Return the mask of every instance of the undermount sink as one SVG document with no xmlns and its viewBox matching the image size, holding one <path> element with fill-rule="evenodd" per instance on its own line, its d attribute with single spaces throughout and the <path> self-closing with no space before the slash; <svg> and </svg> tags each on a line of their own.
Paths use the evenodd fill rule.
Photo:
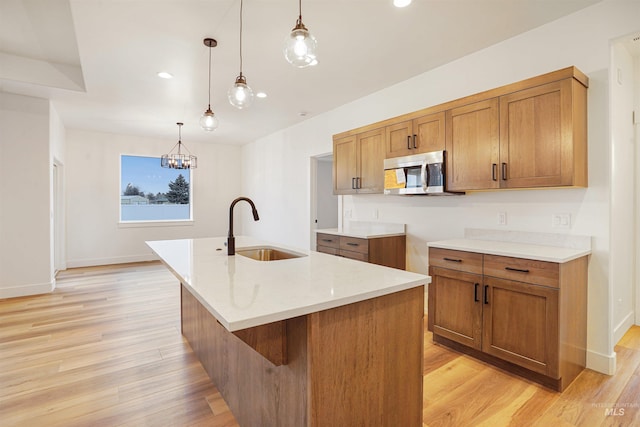
<svg viewBox="0 0 640 427">
<path fill-rule="evenodd" d="M 273 261 L 297 258 L 307 256 L 304 254 L 298 253 L 278 248 L 265 246 L 266 247 L 256 247 L 236 250 L 235 253 L 258 261 Z"/>
</svg>

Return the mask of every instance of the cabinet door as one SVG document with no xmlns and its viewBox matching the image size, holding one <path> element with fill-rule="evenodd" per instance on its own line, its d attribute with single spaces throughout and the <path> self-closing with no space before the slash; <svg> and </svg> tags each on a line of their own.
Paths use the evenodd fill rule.
<svg viewBox="0 0 640 427">
<path fill-rule="evenodd" d="M 335 139 L 333 143 L 333 176 L 334 194 L 351 194 L 356 193 L 355 179 L 358 175 L 357 166 L 357 137 L 354 135 L 351 136 Z"/>
<path fill-rule="evenodd" d="M 559 318 L 558 307 L 558 290 L 552 288 L 485 276 L 483 291 L 483 328 L 482 351 L 552 378 L 559 378 L 558 363 Z"/>
<path fill-rule="evenodd" d="M 433 333 L 470 347 L 480 350 L 482 346 L 482 311 L 481 290 L 482 276 L 463 272 L 435 267 L 431 267 L 432 281 L 428 290 L 429 303 L 428 312 L 430 316 L 429 322 L 433 324 Z"/>
<path fill-rule="evenodd" d="M 572 92 L 571 79 L 566 79 L 500 97 L 500 186 L 504 188 L 516 188 L 573 185 L 573 141 Z"/>
<path fill-rule="evenodd" d="M 446 169 L 448 189 L 454 191 L 476 190 L 498 188 L 499 132 L 498 98 L 484 101 L 446 111 L 446 148 L 447 152 Z"/>
<path fill-rule="evenodd" d="M 417 151 L 413 149 L 413 133 L 412 120 L 402 122 L 388 126 L 385 129 L 386 134 L 385 155 L 386 158 L 390 158 L 410 155 Z"/>
<path fill-rule="evenodd" d="M 435 151 L 441 151 L 445 150 L 445 112 L 440 112 L 415 119 L 413 122 L 413 131 L 415 140 L 413 153 L 425 153 Z"/>
<path fill-rule="evenodd" d="M 358 149 L 358 157 L 359 173 L 357 183 L 357 193 L 383 193 L 384 183 L 384 171 L 385 143 L 385 129 L 381 128 L 357 135 Z"/>
</svg>

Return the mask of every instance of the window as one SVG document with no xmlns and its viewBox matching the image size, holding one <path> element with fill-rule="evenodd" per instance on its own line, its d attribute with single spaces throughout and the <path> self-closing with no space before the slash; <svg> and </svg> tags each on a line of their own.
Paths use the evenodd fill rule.
<svg viewBox="0 0 640 427">
<path fill-rule="evenodd" d="M 121 155 L 120 195 L 120 222 L 160 221 L 188 221 L 192 219 L 191 169 L 178 170 L 160 167 L 160 158 L 139 156 Z"/>
</svg>

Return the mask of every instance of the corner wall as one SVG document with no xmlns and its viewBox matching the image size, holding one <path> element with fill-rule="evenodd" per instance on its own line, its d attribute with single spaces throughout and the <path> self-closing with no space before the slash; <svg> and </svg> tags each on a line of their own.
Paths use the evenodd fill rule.
<svg viewBox="0 0 640 427">
<path fill-rule="evenodd" d="M 269 206 L 259 224 L 246 223 L 247 233 L 266 240 L 306 248 L 310 245 L 309 157 L 331 151 L 333 134 L 573 65 L 590 76 L 589 101 L 589 189 L 489 192 L 449 198 L 389 197 L 378 195 L 343 196 L 343 213 L 351 211 L 351 219 L 371 221 L 373 208 L 378 209 L 378 221 L 406 223 L 408 236 L 408 269 L 427 274 L 428 262 L 426 243 L 434 240 L 461 237 L 466 227 L 497 228 L 497 212 L 506 212 L 508 225 L 500 229 L 577 234 L 593 236 L 593 251 L 589 265 L 588 340 L 588 367 L 610 374 L 616 368 L 613 348 L 609 252 L 610 145 L 609 120 L 609 92 L 610 40 L 637 30 L 640 3 L 632 0 L 606 0 L 593 6 L 470 55 L 256 141 L 243 147 L 243 167 L 253 172 L 244 177 L 243 188 L 259 206 Z M 567 230 L 551 228 L 551 213 L 571 213 L 572 227 Z"/>
<path fill-rule="evenodd" d="M 50 292 L 54 288 L 52 244 L 51 195 L 50 109 L 49 100 L 5 93 L 0 92 L 0 129 L 2 137 L 0 144 L 0 158 L 11 161 L 3 162 L 0 172 L 0 298 L 5 298 Z"/>
</svg>

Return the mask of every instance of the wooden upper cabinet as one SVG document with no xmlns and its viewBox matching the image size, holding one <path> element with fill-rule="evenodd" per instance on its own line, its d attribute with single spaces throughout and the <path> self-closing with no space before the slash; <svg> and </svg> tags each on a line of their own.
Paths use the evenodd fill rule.
<svg viewBox="0 0 640 427">
<path fill-rule="evenodd" d="M 362 133 L 357 135 L 357 140 L 359 147 L 359 172 L 357 182 L 357 193 L 382 193 L 384 188 L 384 179 L 385 137 L 385 132 L 384 128 L 378 129 Z"/>
<path fill-rule="evenodd" d="M 386 147 L 385 154 L 386 158 L 390 158 L 429 152 L 436 151 L 441 151 L 445 149 L 445 111 L 437 113 L 431 114 L 412 120 L 404 121 L 392 125 L 386 126 Z"/>
<path fill-rule="evenodd" d="M 446 152 L 446 176 L 448 189 L 452 191 L 460 191 L 499 188 L 498 173 L 499 149 L 499 103 L 497 97 L 446 111 Z"/>
<path fill-rule="evenodd" d="M 587 186 L 586 149 L 586 88 L 573 79 L 565 79 L 500 97 L 500 188 L 523 188 L 565 186 Z"/>
<path fill-rule="evenodd" d="M 385 134 L 384 127 L 366 132 L 334 139 L 333 146 L 333 172 L 334 194 L 379 193 L 383 193 L 384 179 L 384 171 L 383 166 L 385 147 Z"/>
<path fill-rule="evenodd" d="M 334 151 L 337 162 L 350 164 L 340 168 L 334 182 L 335 195 L 383 191 L 383 159 L 435 151 L 445 150 L 445 171 L 448 190 L 459 192 L 496 189 L 562 187 L 584 187 L 588 186 L 587 149 L 587 99 L 588 77 L 573 66 L 562 69 L 383 121 L 334 136 L 334 147 L 348 152 L 338 153 Z M 335 144 L 355 144 L 355 150 L 336 146 Z M 382 147 L 382 161 L 378 151 Z M 354 151 L 358 158 L 353 162 Z M 367 148 L 361 149 L 363 141 Z"/>
<path fill-rule="evenodd" d="M 333 143 L 333 174 L 334 194 L 353 194 L 357 192 L 355 185 L 355 177 L 357 177 L 357 168 L 358 154 L 357 139 L 355 135 L 335 139 Z"/>
</svg>

